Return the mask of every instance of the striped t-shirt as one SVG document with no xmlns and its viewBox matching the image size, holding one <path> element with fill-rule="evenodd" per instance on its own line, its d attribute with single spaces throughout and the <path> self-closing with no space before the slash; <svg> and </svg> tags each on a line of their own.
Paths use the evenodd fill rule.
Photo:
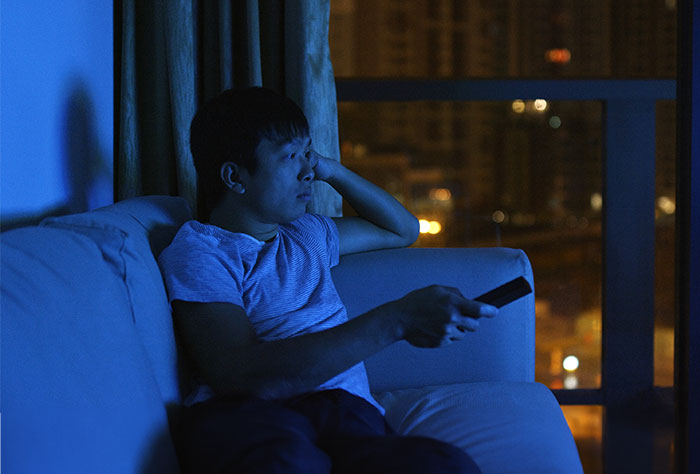
<svg viewBox="0 0 700 474">
<path fill-rule="evenodd" d="M 269 242 L 262 242 L 244 233 L 233 233 L 212 225 L 190 220 L 182 226 L 172 242 L 160 255 L 158 261 L 166 283 L 169 301 L 178 300 L 194 302 L 219 302 L 236 304 L 244 309 L 258 338 L 263 341 L 277 340 L 320 331 L 347 322 L 347 312 L 333 284 L 330 269 L 339 262 L 338 232 L 335 223 L 328 217 L 312 214 L 306 214 L 294 222 L 280 226 L 277 236 Z M 317 387 L 316 391 L 340 388 L 366 399 L 384 413 L 383 409 L 371 395 L 364 364 L 361 362 Z M 211 388 L 201 385 L 188 400 L 188 404 L 202 401 L 212 396 Z"/>
</svg>

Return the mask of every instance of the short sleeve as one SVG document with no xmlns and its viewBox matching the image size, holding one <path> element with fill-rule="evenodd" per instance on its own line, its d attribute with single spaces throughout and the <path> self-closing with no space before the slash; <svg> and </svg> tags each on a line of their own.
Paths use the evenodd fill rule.
<svg viewBox="0 0 700 474">
<path fill-rule="evenodd" d="M 242 287 L 243 270 L 239 255 L 222 255 L 220 250 L 201 242 L 194 242 L 190 239 L 180 239 L 176 236 L 172 244 L 163 251 L 157 260 L 159 264 L 167 290 L 169 303 L 175 300 L 206 303 L 211 302 L 231 303 L 244 307 Z"/>
<path fill-rule="evenodd" d="M 337 266 L 339 262 L 339 236 L 336 223 L 331 218 L 324 216 L 318 216 L 323 221 L 327 231 L 326 239 L 329 253 L 330 265 L 331 268 Z"/>
<path fill-rule="evenodd" d="M 297 231 L 305 235 L 305 239 L 309 239 L 304 243 L 310 246 L 314 246 L 314 240 L 317 244 L 322 246 L 328 257 L 328 263 L 331 268 L 339 264 L 339 238 L 337 226 L 331 218 L 321 215 L 308 213 L 294 223 Z"/>
</svg>

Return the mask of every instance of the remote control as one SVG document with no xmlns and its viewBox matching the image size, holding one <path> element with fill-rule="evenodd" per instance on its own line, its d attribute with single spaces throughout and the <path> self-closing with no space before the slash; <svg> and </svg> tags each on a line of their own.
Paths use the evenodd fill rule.
<svg viewBox="0 0 700 474">
<path fill-rule="evenodd" d="M 527 280 L 521 276 L 510 281 L 488 292 L 481 295 L 474 300 L 494 306 L 500 308 L 532 292 L 532 290 Z"/>
</svg>

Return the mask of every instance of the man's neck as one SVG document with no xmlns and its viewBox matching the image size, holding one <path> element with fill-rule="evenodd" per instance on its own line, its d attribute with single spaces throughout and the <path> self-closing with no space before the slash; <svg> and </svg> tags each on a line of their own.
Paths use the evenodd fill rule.
<svg viewBox="0 0 700 474">
<path fill-rule="evenodd" d="M 274 224 L 262 223 L 250 218 L 243 212 L 238 212 L 234 210 L 223 207 L 217 207 L 212 212 L 210 216 L 209 223 L 216 226 L 231 232 L 247 234 L 260 241 L 265 242 L 269 241 L 275 238 L 278 232 L 279 224 Z"/>
</svg>

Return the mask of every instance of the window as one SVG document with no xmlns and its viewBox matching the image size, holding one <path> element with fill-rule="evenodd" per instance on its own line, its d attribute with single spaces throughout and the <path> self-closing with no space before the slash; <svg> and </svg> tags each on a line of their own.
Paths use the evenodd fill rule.
<svg viewBox="0 0 700 474">
<path fill-rule="evenodd" d="M 392 191 L 415 214 L 442 222 L 440 233 L 420 236 L 417 246 L 513 246 L 526 250 L 533 265 L 537 294 L 537 346 L 536 379 L 556 391 L 577 441 L 586 472 L 614 471 L 630 460 L 616 457 L 629 434 L 617 422 L 622 416 L 614 394 L 624 397 L 652 391 L 657 422 L 646 433 L 649 452 L 635 460 L 644 470 L 669 471 L 673 433 L 671 392 L 657 387 L 673 387 L 673 262 L 675 250 L 675 2 L 638 1 L 632 8 L 609 0 L 579 3 L 537 0 L 526 2 L 431 2 L 427 12 L 422 1 L 407 0 L 401 4 L 405 15 L 409 68 L 376 70 L 369 67 L 388 45 L 375 40 L 370 25 L 357 26 L 368 47 L 355 50 L 364 60 L 338 75 L 339 117 L 344 162 Z M 634 284 L 650 290 L 635 303 L 639 318 L 624 298 L 632 299 Z M 379 18 L 390 4 L 386 0 L 369 3 L 354 11 L 375 10 Z M 402 108 L 402 122 L 384 120 L 395 106 Z M 341 19 L 333 17 L 330 28 L 345 28 Z M 331 42 L 332 56 L 345 47 Z M 399 96 L 392 83 L 402 82 Z M 602 450 L 603 438 L 612 449 Z M 636 260 L 636 252 L 648 257 Z"/>
</svg>

